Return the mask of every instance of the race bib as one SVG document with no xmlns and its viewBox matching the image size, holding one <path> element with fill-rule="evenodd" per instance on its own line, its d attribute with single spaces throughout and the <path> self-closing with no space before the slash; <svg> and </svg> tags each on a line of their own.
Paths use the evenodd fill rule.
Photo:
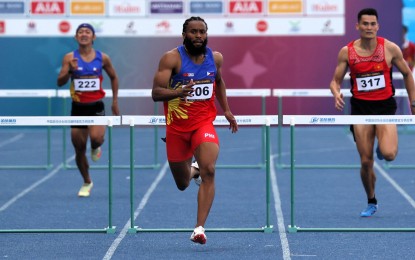
<svg viewBox="0 0 415 260">
<path fill-rule="evenodd" d="M 100 88 L 100 79 L 98 78 L 84 78 L 80 79 L 74 79 L 74 87 L 75 91 L 84 92 L 94 91 L 98 91 Z"/>
<path fill-rule="evenodd" d="M 211 98 L 213 94 L 213 83 L 205 83 L 203 84 L 196 84 L 192 87 L 193 91 L 192 93 L 193 95 L 192 97 L 188 97 L 187 100 L 190 101 L 201 101 L 206 100 Z"/>
<path fill-rule="evenodd" d="M 383 74 L 377 73 L 371 73 L 369 74 L 362 74 L 356 75 L 356 78 L 357 88 L 359 92 L 366 92 L 384 88 L 386 86 L 385 82 L 385 78 Z"/>
</svg>

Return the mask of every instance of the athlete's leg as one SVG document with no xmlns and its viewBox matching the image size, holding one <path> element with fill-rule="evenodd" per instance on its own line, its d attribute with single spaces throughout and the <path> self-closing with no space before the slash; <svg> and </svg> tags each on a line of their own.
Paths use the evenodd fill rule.
<svg viewBox="0 0 415 260">
<path fill-rule="evenodd" d="M 102 145 L 104 143 L 106 126 L 97 125 L 93 125 L 88 127 L 90 140 L 91 145 L 91 149 L 96 149 Z"/>
<path fill-rule="evenodd" d="M 219 146 L 217 143 L 209 142 L 205 142 L 200 144 L 195 151 L 195 157 L 198 163 L 199 167 L 200 174 L 202 182 L 199 188 L 198 197 L 198 203 L 197 220 L 196 227 L 200 226 L 204 226 L 213 202 L 215 194 L 215 172 L 216 162 L 218 157 L 219 151 Z"/>
<path fill-rule="evenodd" d="M 371 199 L 375 197 L 375 187 L 376 177 L 373 166 L 374 162 L 373 152 L 375 137 L 375 125 L 353 125 L 354 133 L 357 149 L 359 153 L 361 162 L 361 167 L 360 171 L 361 179 L 367 195 L 367 199 Z"/>
<path fill-rule="evenodd" d="M 71 128 L 71 137 L 72 143 L 74 147 L 75 153 L 75 157 L 76 163 L 84 181 L 84 183 L 91 183 L 91 179 L 88 171 L 89 167 L 88 161 L 86 155 L 86 151 L 88 135 L 88 128 Z"/>
<path fill-rule="evenodd" d="M 376 125 L 376 134 L 378 141 L 379 148 L 384 158 L 388 161 L 392 161 L 395 159 L 398 152 L 398 141 L 397 126 L 395 125 Z"/>
<path fill-rule="evenodd" d="M 171 171 L 176 184 L 177 188 L 182 191 L 186 189 L 189 185 L 192 178 L 191 167 L 190 168 L 192 157 L 190 157 L 184 161 L 178 162 L 169 162 L 170 169 Z"/>
</svg>

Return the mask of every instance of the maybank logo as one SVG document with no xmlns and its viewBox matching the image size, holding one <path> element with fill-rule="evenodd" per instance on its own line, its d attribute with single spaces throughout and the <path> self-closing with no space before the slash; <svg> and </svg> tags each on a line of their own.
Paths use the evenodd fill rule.
<svg viewBox="0 0 415 260">
<path fill-rule="evenodd" d="M 72 1 L 71 3 L 71 7 L 70 9 L 72 14 L 93 15 L 104 15 L 105 13 L 105 3 L 102 1 Z"/>
<path fill-rule="evenodd" d="M 335 121 L 336 121 L 334 117 L 313 117 L 310 119 L 310 123 L 313 124 L 322 124 L 335 123 Z"/>
</svg>

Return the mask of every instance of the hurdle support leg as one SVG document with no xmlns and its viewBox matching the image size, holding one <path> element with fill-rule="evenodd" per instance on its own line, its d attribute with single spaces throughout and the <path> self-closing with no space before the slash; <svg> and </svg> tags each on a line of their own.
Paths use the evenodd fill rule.
<svg viewBox="0 0 415 260">
<path fill-rule="evenodd" d="M 111 234 L 115 233 L 115 226 L 112 225 L 112 203 L 113 205 L 112 196 L 112 172 L 113 168 L 112 155 L 112 137 L 113 137 L 112 133 L 113 127 L 112 122 L 113 121 L 109 120 L 108 127 L 108 133 L 109 137 L 108 146 L 108 154 L 109 158 L 108 163 L 108 178 L 109 192 L 108 197 L 109 195 L 108 204 L 109 202 L 108 209 L 109 207 L 108 214 L 108 222 L 109 220 L 108 227 L 106 228 L 106 232 Z"/>
<path fill-rule="evenodd" d="M 134 226 L 134 197 L 134 163 L 135 165 L 134 156 L 134 120 L 132 117 L 130 120 L 130 226 L 128 230 L 128 233 L 137 233 L 138 226 Z"/>
<path fill-rule="evenodd" d="M 292 120 L 290 123 L 290 161 L 291 167 L 290 182 L 291 184 L 290 189 L 291 187 L 290 196 L 291 209 L 290 223 L 291 223 L 288 227 L 288 231 L 289 233 L 293 233 L 297 232 L 297 228 L 295 225 L 295 195 L 295 180 L 294 176 L 295 166 L 294 143 L 294 123 Z"/>
<path fill-rule="evenodd" d="M 269 119 L 266 119 L 265 134 L 265 150 L 266 174 L 266 226 L 262 228 L 264 229 L 264 233 L 272 233 L 273 231 L 273 227 L 270 223 L 270 199 L 271 187 L 271 183 L 270 170 L 271 172 L 270 163 L 271 158 L 270 145 L 270 124 Z"/>
</svg>

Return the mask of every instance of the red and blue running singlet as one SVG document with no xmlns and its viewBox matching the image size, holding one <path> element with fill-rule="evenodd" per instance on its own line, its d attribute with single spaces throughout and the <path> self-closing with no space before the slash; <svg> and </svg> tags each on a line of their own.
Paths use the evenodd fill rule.
<svg viewBox="0 0 415 260">
<path fill-rule="evenodd" d="M 215 78 L 217 71 L 215 64 L 212 50 L 207 48 L 205 58 L 202 64 L 195 64 L 189 57 L 185 50 L 184 46 L 179 46 L 177 49 L 179 52 L 181 59 L 181 67 L 179 73 L 173 76 L 170 80 L 168 88 L 171 89 L 175 89 L 186 85 L 192 78 L 195 84 L 193 87 L 193 97 L 188 97 L 187 102 L 178 97 L 174 99 L 164 102 L 164 111 L 166 119 L 166 123 L 167 127 L 171 127 L 176 130 L 185 132 L 194 130 L 202 126 L 215 120 L 217 112 L 214 99 L 215 99 L 215 91 L 216 87 Z"/>
<path fill-rule="evenodd" d="M 102 53 L 98 51 L 95 51 L 95 58 L 90 62 L 85 62 L 81 57 L 78 49 L 73 52 L 73 57 L 78 59 L 78 66 L 77 70 L 74 70 L 72 74 L 71 81 L 70 90 L 71 96 L 74 102 L 85 103 L 89 103 L 98 101 L 105 97 L 105 93 L 102 87 L 103 76 L 102 75 Z"/>
</svg>

